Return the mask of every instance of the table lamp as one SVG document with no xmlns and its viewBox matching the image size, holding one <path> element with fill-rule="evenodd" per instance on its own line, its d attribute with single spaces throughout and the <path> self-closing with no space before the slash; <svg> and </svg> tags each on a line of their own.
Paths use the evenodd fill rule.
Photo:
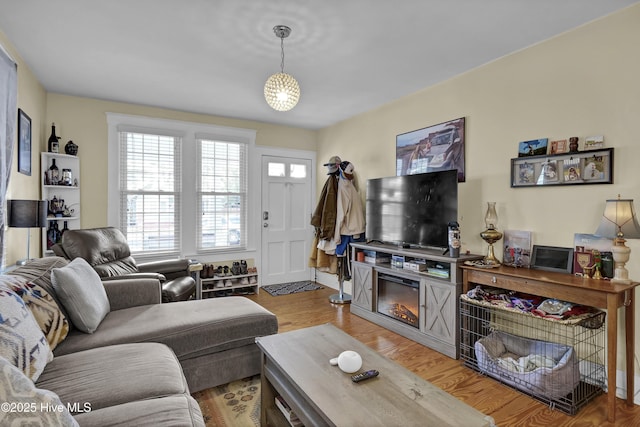
<svg viewBox="0 0 640 427">
<path fill-rule="evenodd" d="M 493 244 L 498 241 L 503 237 L 503 234 L 496 229 L 497 221 L 498 220 L 497 213 L 495 209 L 495 202 L 488 202 L 488 208 L 485 217 L 485 224 L 487 228 L 486 230 L 480 233 L 481 238 L 488 243 L 488 252 L 484 259 L 485 264 L 498 266 L 502 263 L 495 257 L 494 252 Z"/>
<path fill-rule="evenodd" d="M 625 266 L 629 259 L 631 250 L 625 244 L 625 238 L 640 238 L 640 229 L 635 212 L 632 199 L 620 199 L 619 194 L 617 199 L 606 200 L 605 209 L 599 225 L 595 235 L 613 239 L 613 246 L 611 249 L 615 267 L 614 276 L 610 281 L 629 284 L 631 281 L 628 276 L 628 271 Z"/>
<path fill-rule="evenodd" d="M 47 226 L 47 202 L 44 200 L 7 200 L 8 224 L 9 227 L 22 228 L 42 228 Z M 16 262 L 17 265 L 25 265 L 30 258 L 30 231 L 29 229 L 27 243 L 27 255 L 25 259 Z"/>
</svg>

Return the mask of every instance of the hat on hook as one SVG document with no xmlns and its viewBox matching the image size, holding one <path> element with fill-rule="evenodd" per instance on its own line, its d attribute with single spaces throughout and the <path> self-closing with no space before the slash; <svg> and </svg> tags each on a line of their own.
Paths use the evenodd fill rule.
<svg viewBox="0 0 640 427">
<path fill-rule="evenodd" d="M 329 161 L 323 165 L 328 167 L 328 174 L 332 174 L 338 171 L 338 168 L 341 162 L 341 160 L 339 156 L 332 156 Z"/>
</svg>

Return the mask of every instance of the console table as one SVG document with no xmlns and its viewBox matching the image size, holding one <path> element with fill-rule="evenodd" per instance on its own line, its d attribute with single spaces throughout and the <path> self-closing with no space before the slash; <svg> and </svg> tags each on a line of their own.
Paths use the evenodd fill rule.
<svg viewBox="0 0 640 427">
<path fill-rule="evenodd" d="M 463 292 L 467 292 L 477 285 L 482 285 L 521 292 L 599 308 L 607 310 L 607 380 L 608 394 L 607 415 L 610 422 L 615 422 L 617 346 L 618 308 L 624 307 L 625 321 L 625 337 L 627 404 L 633 405 L 634 383 L 634 289 L 639 283 L 624 284 L 603 280 L 586 279 L 569 274 L 502 266 L 498 268 L 486 269 L 463 265 Z"/>
</svg>

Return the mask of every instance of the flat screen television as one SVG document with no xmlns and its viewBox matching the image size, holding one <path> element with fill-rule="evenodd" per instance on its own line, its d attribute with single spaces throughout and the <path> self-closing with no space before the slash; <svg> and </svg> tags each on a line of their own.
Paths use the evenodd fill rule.
<svg viewBox="0 0 640 427">
<path fill-rule="evenodd" d="M 448 224 L 457 220 L 458 208 L 458 178 L 456 169 L 427 173 L 371 179 L 367 180 L 366 201 L 366 240 L 412 247 L 429 248 L 448 248 Z"/>
</svg>

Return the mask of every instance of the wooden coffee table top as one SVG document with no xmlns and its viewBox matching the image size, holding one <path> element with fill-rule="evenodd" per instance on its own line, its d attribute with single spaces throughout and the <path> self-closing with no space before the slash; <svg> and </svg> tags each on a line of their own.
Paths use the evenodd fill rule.
<svg viewBox="0 0 640 427">
<path fill-rule="evenodd" d="M 410 371 L 374 351 L 331 324 L 317 326 L 259 338 L 255 341 L 266 357 L 266 364 L 273 363 L 285 376 L 287 381 L 330 423 L 341 426 L 381 426 L 404 425 L 441 426 L 492 426 L 492 419 L 414 374 Z M 354 350 L 362 356 L 363 364 L 361 371 L 375 369 L 380 372 L 380 376 L 358 383 L 352 383 L 350 374 L 344 373 L 336 366 L 331 366 L 329 360 L 346 350 Z"/>
</svg>

